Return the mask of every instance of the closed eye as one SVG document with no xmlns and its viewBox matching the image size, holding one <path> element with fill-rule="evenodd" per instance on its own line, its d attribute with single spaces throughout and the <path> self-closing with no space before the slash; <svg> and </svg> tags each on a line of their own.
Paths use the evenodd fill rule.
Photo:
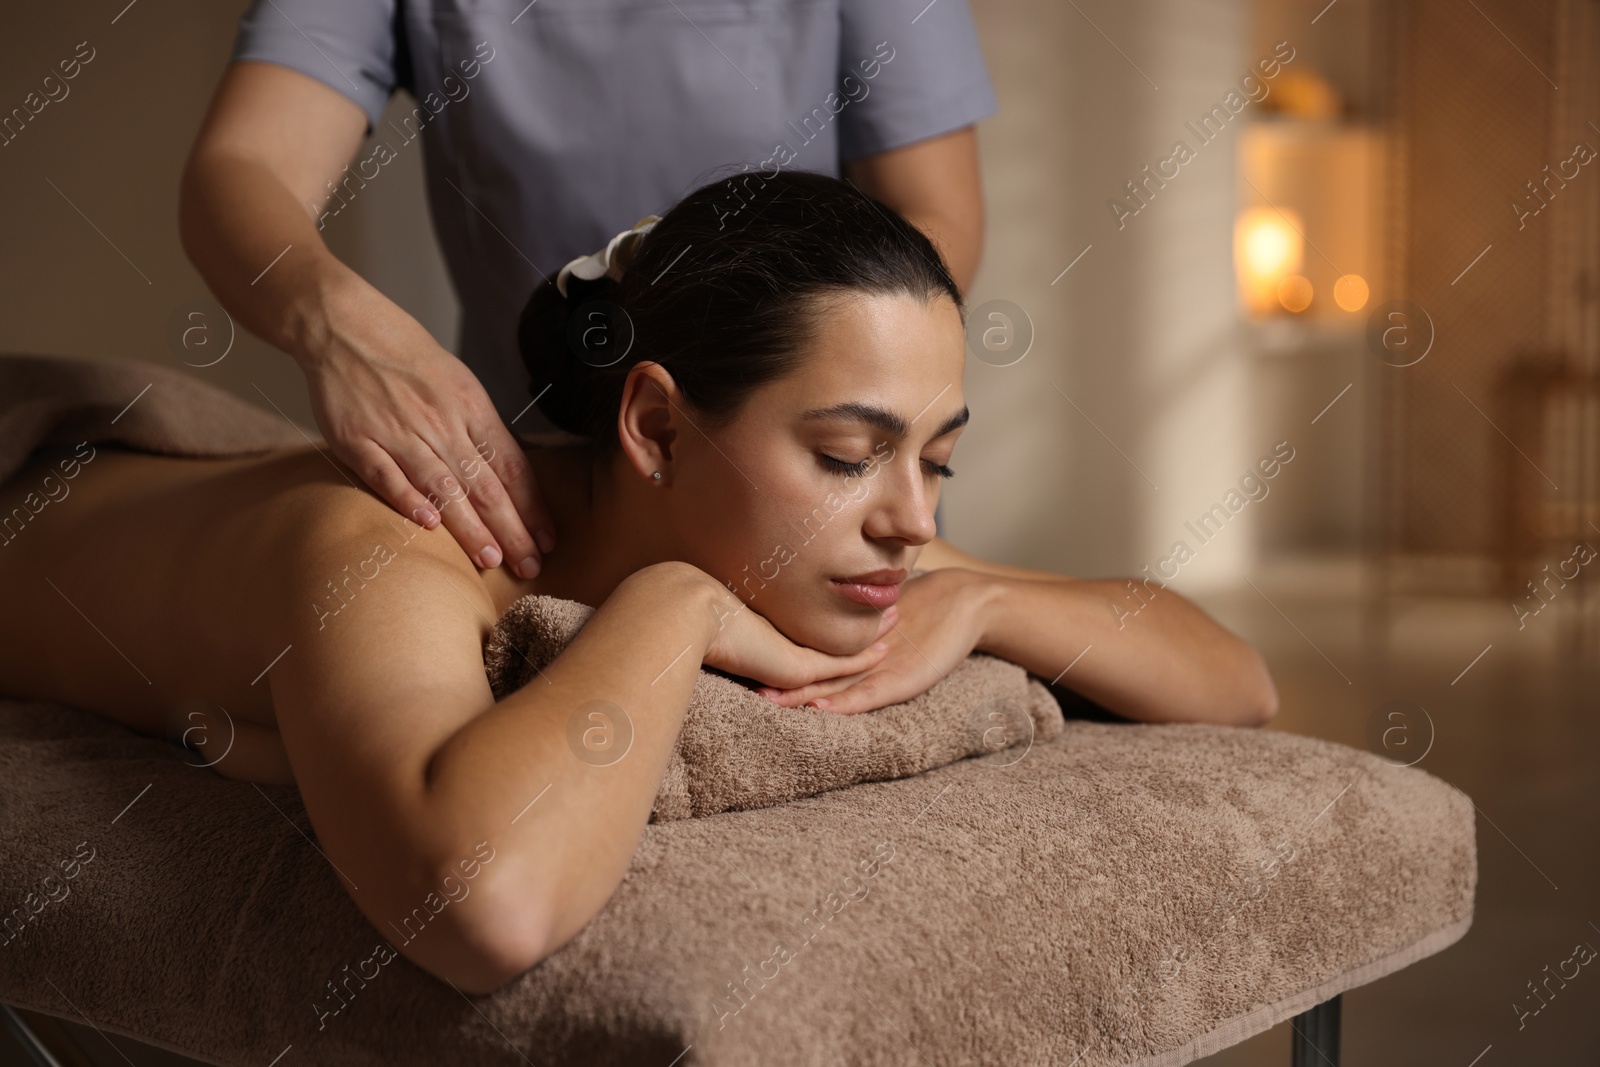
<svg viewBox="0 0 1600 1067">
<path fill-rule="evenodd" d="M 818 452 L 818 457 L 828 469 L 843 474 L 848 477 L 856 477 L 863 476 L 872 463 L 870 459 L 852 463 Z M 948 465 L 935 463 L 929 460 L 922 460 L 927 472 L 946 479 L 953 477 L 955 473 Z"/>
</svg>

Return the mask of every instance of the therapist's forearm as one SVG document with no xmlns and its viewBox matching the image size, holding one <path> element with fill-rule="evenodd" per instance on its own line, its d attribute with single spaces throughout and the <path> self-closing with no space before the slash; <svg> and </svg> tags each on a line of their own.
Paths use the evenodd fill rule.
<svg viewBox="0 0 1600 1067">
<path fill-rule="evenodd" d="M 1257 726 L 1276 712 L 1277 696 L 1270 674 L 1255 649 L 1170 588 L 1140 586 L 1144 598 L 1128 603 L 1128 583 L 1125 579 L 1044 581 L 985 576 L 987 594 L 982 636 L 976 649 L 1016 663 L 1034 674 L 1079 693 L 1122 717 L 1149 722 L 1201 722 Z"/>
<path fill-rule="evenodd" d="M 845 174 L 864 192 L 889 205 L 929 237 L 943 257 L 961 293 L 968 293 L 978 268 L 984 233 L 984 212 L 981 175 L 975 126 L 968 126 L 901 147 L 856 158 L 846 163 Z"/>
<path fill-rule="evenodd" d="M 910 213 L 905 217 L 929 237 L 944 259 L 952 277 L 963 295 L 969 292 L 980 262 L 983 236 L 980 204 L 977 216 L 957 218 L 946 215 Z"/>
<path fill-rule="evenodd" d="M 249 330 L 292 356 L 303 368 L 316 364 L 332 350 L 338 318 L 348 307 L 387 305 L 387 299 L 329 251 L 306 206 L 298 203 L 286 185 L 258 160 L 219 151 L 197 151 L 184 172 L 180 202 L 180 233 L 184 249 L 228 313 Z"/>
</svg>

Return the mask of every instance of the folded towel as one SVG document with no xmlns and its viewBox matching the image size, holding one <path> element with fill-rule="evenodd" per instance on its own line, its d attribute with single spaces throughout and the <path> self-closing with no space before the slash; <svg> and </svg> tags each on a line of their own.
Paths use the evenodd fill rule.
<svg viewBox="0 0 1600 1067">
<path fill-rule="evenodd" d="M 1000 764 L 1019 761 L 1032 743 L 1053 740 L 1065 730 L 1060 706 L 1045 684 L 1016 664 L 974 652 L 918 697 L 865 714 L 847 715 L 777 705 L 721 672 L 702 668 L 649 820 L 657 822 L 770 806 L 858 783 L 904 777 L 975 755 Z M 497 700 L 525 685 L 563 650 L 595 610 L 572 600 L 529 595 L 514 602 L 495 625 L 486 647 L 484 665 Z M 611 747 L 624 732 L 617 724 L 598 721 L 594 741 Z M 593 759 L 620 758 L 626 751 L 591 749 Z"/>
</svg>

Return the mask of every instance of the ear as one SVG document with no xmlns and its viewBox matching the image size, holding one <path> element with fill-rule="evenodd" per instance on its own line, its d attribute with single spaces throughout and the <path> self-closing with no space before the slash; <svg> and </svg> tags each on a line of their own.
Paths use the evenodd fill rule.
<svg viewBox="0 0 1600 1067">
<path fill-rule="evenodd" d="M 664 480 L 669 476 L 673 445 L 680 425 L 684 423 L 685 398 L 670 373 L 659 363 L 645 361 L 632 366 L 624 383 L 618 415 L 617 430 L 621 450 L 643 479 L 650 480 L 654 471 L 662 471 Z"/>
</svg>

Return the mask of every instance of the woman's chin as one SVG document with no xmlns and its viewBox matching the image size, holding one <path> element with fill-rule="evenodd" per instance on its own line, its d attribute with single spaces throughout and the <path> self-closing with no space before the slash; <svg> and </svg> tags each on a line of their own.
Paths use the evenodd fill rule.
<svg viewBox="0 0 1600 1067">
<path fill-rule="evenodd" d="M 840 612 L 816 613 L 794 628 L 778 627 L 792 642 L 835 656 L 850 656 L 866 650 L 873 641 L 878 628 L 878 618 L 862 618 L 857 612 Z"/>
</svg>

